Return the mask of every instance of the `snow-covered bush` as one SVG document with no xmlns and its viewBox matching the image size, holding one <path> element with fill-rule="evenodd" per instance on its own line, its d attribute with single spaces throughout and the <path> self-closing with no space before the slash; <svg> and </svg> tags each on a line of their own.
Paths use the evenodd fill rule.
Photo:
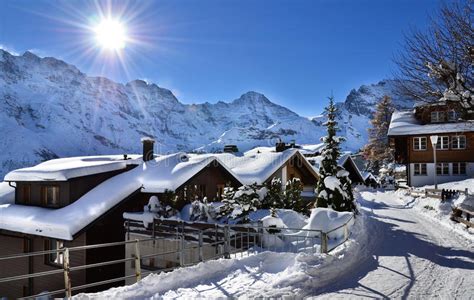
<svg viewBox="0 0 474 300">
<path fill-rule="evenodd" d="M 178 215 L 178 211 L 169 205 L 165 205 L 159 200 L 158 196 L 151 196 L 148 203 L 144 208 L 144 212 L 148 212 L 154 214 L 154 216 L 160 218 L 158 217 L 169 218 Z"/>
<path fill-rule="evenodd" d="M 237 221 L 239 223 L 247 223 L 250 221 L 248 216 L 251 211 L 255 211 L 261 207 L 261 202 L 265 197 L 267 193 L 267 189 L 264 187 L 260 188 L 255 184 L 250 185 L 245 185 L 240 187 L 237 191 L 229 190 L 224 194 L 224 198 L 223 200 L 224 206 L 221 212 L 221 217 L 226 218 L 230 218 Z"/>
<path fill-rule="evenodd" d="M 216 219 L 217 215 L 214 206 L 210 205 L 207 200 L 207 197 L 205 197 L 201 200 L 197 199 L 191 203 L 191 209 L 190 220 L 193 221 L 209 222 Z"/>
<path fill-rule="evenodd" d="M 395 186 L 394 169 L 392 164 L 390 164 L 382 167 L 379 171 L 379 181 L 381 186 L 385 188 L 394 188 Z"/>
</svg>

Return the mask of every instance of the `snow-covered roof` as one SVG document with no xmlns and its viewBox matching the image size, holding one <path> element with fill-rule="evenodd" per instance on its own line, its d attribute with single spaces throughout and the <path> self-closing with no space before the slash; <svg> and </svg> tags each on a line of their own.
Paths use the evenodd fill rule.
<svg viewBox="0 0 474 300">
<path fill-rule="evenodd" d="M 105 213 L 132 193 L 140 188 L 142 184 L 139 176 L 147 164 L 142 164 L 131 170 L 120 174 L 105 181 L 91 190 L 76 201 L 64 207 L 57 209 L 23 205 L 11 204 L 0 205 L 0 229 L 35 235 L 44 236 L 65 240 L 72 240 L 74 235 L 86 226 Z"/>
<path fill-rule="evenodd" d="M 3 200 L 3 196 L 11 198 L 11 191 L 3 184 L 0 190 L 0 229 L 67 240 L 72 240 L 74 235 L 119 203 L 129 195 L 141 188 L 147 192 L 162 192 L 167 189 L 174 190 L 184 183 L 208 165 L 214 161 L 220 161 L 216 156 L 189 156 L 182 152 L 170 155 L 162 156 L 146 162 L 137 159 L 138 166 L 128 171 L 115 176 L 98 185 L 76 201 L 64 207 L 56 209 L 15 204 L 11 201 Z M 230 173 L 237 178 L 231 170 L 227 168 Z M 5 193 L 1 192 L 5 189 Z"/>
<path fill-rule="evenodd" d="M 239 177 L 234 173 L 232 169 L 222 162 L 218 156 L 214 155 L 202 155 L 188 154 L 181 152 L 156 158 L 146 165 L 147 167 L 140 176 L 142 184 L 143 184 L 144 192 L 159 193 L 163 192 L 166 190 L 176 190 L 187 181 L 210 164 L 216 161 L 222 166 L 235 178 L 239 181 Z"/>
<path fill-rule="evenodd" d="M 417 135 L 422 134 L 448 133 L 465 132 L 474 131 L 474 121 L 470 121 L 451 123 L 429 124 L 422 125 L 415 117 L 413 111 L 395 111 L 392 116 L 388 132 L 389 137 L 390 136 Z"/>
<path fill-rule="evenodd" d="M 54 159 L 44 162 L 32 167 L 19 169 L 9 172 L 4 179 L 6 181 L 65 181 L 69 179 L 84 176 L 107 172 L 124 169 L 129 164 L 137 164 L 137 159 L 142 156 L 134 155 L 127 157 L 132 159 L 124 160 L 123 155 L 114 155 L 110 156 L 89 156 Z"/>
<path fill-rule="evenodd" d="M 235 173 L 243 184 L 254 184 L 252 183 L 262 184 L 266 181 L 290 159 L 296 155 L 299 156 L 310 172 L 312 172 L 315 177 L 317 177 L 317 173 L 312 168 L 311 164 L 299 153 L 299 149 L 295 149 L 291 148 L 281 152 L 270 151 L 269 150 L 259 146 L 260 152 L 251 150 L 246 152 L 243 156 L 236 156 L 228 153 L 212 154 L 219 157 L 222 162 Z"/>
<path fill-rule="evenodd" d="M 338 165 L 342 167 L 349 160 L 351 160 L 355 170 L 360 178 L 363 179 L 363 175 L 357 166 L 352 158 L 352 153 L 347 151 L 342 153 L 338 160 Z M 323 158 L 321 155 L 313 157 L 307 158 L 311 163 L 314 170 L 319 174 L 319 170 L 321 162 Z"/>
<path fill-rule="evenodd" d="M 299 150 L 301 154 L 306 155 L 312 155 L 320 153 L 321 151 L 324 147 L 324 143 L 319 143 L 321 144 L 306 144 L 300 145 L 301 147 Z"/>
</svg>

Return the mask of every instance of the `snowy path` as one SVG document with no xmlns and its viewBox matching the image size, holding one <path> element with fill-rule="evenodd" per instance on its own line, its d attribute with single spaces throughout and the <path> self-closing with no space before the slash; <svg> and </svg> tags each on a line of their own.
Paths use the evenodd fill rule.
<svg viewBox="0 0 474 300">
<path fill-rule="evenodd" d="M 360 192 L 359 200 L 365 213 L 354 230 L 353 235 L 356 239 L 327 256 L 265 252 L 242 259 L 227 259 L 216 260 L 158 275 L 152 274 L 136 284 L 99 293 L 78 295 L 77 299 L 116 299 L 123 298 L 132 299 L 155 298 L 189 299 L 196 298 L 253 298 L 257 297 L 314 296 L 325 299 L 344 298 L 411 298 L 420 299 L 431 298 L 452 299 L 456 298 L 465 299 L 474 297 L 474 256 L 472 240 L 467 240 L 441 224 L 405 206 L 394 192 L 367 192 Z"/>
<path fill-rule="evenodd" d="M 378 239 L 370 244 L 367 256 L 351 268 L 352 272 L 338 280 L 337 284 L 332 284 L 318 291 L 319 297 L 331 299 L 352 296 L 382 298 L 415 298 L 438 297 L 445 299 L 474 297 L 474 255 L 472 242 L 466 240 L 442 225 L 410 209 L 405 208 L 396 198 L 395 193 L 384 193 L 362 192 L 361 204 L 368 215 L 368 222 L 367 227 L 369 241 L 372 237 Z"/>
</svg>

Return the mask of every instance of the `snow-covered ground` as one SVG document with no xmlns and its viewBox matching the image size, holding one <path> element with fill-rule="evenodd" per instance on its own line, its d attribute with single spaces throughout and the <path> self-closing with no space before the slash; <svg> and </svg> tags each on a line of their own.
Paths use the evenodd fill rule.
<svg viewBox="0 0 474 300">
<path fill-rule="evenodd" d="M 111 298 L 187 298 L 254 297 L 315 296 L 328 299 L 352 297 L 391 298 L 428 298 L 435 297 L 445 299 L 457 298 L 466 299 L 474 296 L 474 263 L 473 240 L 445 226 L 439 226 L 439 220 L 427 217 L 411 205 L 407 205 L 408 198 L 399 192 L 388 192 L 367 190 L 357 193 L 362 215 L 358 217 L 350 240 L 328 255 L 317 255 L 264 252 L 256 255 L 239 259 L 224 259 L 202 263 L 198 265 L 159 275 L 150 275 L 137 284 L 113 289 L 95 294 L 79 294 L 76 299 Z"/>
</svg>

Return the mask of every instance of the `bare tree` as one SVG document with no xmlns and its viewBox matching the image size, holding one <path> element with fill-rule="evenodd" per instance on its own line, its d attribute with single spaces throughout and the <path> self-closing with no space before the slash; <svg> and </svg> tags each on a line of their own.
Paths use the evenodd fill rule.
<svg viewBox="0 0 474 300">
<path fill-rule="evenodd" d="M 395 62 L 398 66 L 397 81 L 400 94 L 407 96 L 421 102 L 433 102 L 441 99 L 461 101 L 464 108 L 472 111 L 474 107 L 474 81 L 473 77 L 474 47 L 473 8 L 474 0 L 466 0 L 449 4 L 444 4 L 436 15 L 430 17 L 430 24 L 426 32 L 414 29 L 405 35 L 404 48 L 395 58 Z"/>
</svg>

